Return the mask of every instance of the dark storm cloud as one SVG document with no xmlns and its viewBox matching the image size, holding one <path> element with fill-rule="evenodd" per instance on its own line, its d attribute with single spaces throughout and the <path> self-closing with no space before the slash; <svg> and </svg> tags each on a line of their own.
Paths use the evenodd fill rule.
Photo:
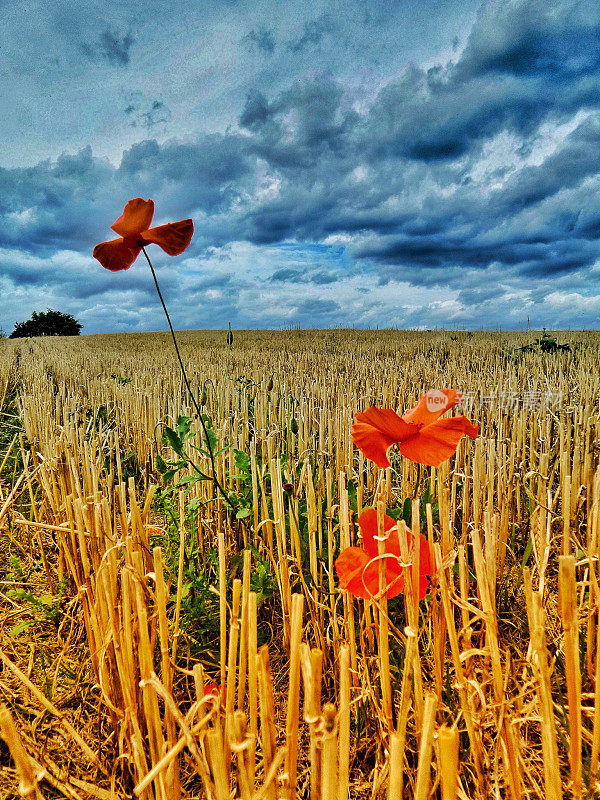
<svg viewBox="0 0 600 800">
<path fill-rule="evenodd" d="M 258 132 L 266 124 L 273 119 L 273 112 L 269 105 L 265 96 L 261 92 L 253 91 L 247 97 L 244 109 L 239 120 L 241 127 L 253 132 Z M 278 126 L 276 130 L 277 135 L 281 135 Z"/>
<path fill-rule="evenodd" d="M 211 214 L 229 209 L 232 203 L 245 188 L 245 181 L 253 170 L 253 165 L 250 161 L 248 143 L 238 135 L 205 135 L 193 143 L 168 142 L 161 146 L 154 140 L 148 140 L 135 145 L 124 153 L 115 177 L 130 186 L 135 186 L 148 193 L 165 193 L 172 202 L 178 197 L 178 203 Z"/>
<path fill-rule="evenodd" d="M 268 55 L 272 55 L 275 49 L 276 43 L 273 31 L 263 27 L 256 28 L 258 29 L 253 29 L 243 37 L 242 42 L 248 46 L 257 48 Z"/>
<path fill-rule="evenodd" d="M 456 70 L 456 78 L 462 80 L 492 73 L 517 76 L 522 78 L 537 77 L 543 74 L 550 81 L 568 82 L 597 72 L 600 67 L 598 38 L 600 21 L 600 9 L 596 3 L 567 0 L 529 0 L 525 2 L 502 2 L 494 0 L 482 5 L 477 20 Z"/>
<path fill-rule="evenodd" d="M 312 283 L 319 285 L 325 285 L 329 284 L 334 283 L 338 280 L 339 276 L 334 273 L 325 271 L 318 271 L 313 273 L 310 279 Z"/>
<path fill-rule="evenodd" d="M 244 189 L 244 179 L 254 179 L 243 138 L 216 136 L 207 136 L 194 144 L 170 143 L 161 146 L 153 139 L 135 145 L 123 154 L 121 164 L 116 168 L 105 160 L 94 158 L 89 147 L 74 155 L 62 155 L 54 163 L 44 162 L 28 169 L 0 169 L 0 246 L 18 246 L 34 252 L 51 252 L 58 249 L 90 250 L 90 243 L 110 237 L 109 226 L 129 198 L 143 195 L 163 198 L 156 205 L 157 222 L 189 216 L 191 211 L 211 216 L 227 210 Z"/>
<path fill-rule="evenodd" d="M 298 304 L 297 309 L 298 313 L 303 316 L 317 316 L 334 314 L 340 310 L 340 305 L 336 302 L 331 300 L 317 299 L 310 299 L 302 302 Z"/>
<path fill-rule="evenodd" d="M 595 115 L 587 118 L 573 131 L 567 136 L 562 147 L 546 159 L 541 167 L 526 166 L 512 177 L 498 194 L 498 202 L 502 205 L 504 210 L 514 213 L 518 209 L 540 202 L 562 190 L 573 188 L 589 177 L 596 175 L 600 172 L 600 115 Z"/>
<path fill-rule="evenodd" d="M 285 269 L 280 269 L 272 274 L 271 281 L 278 282 L 297 282 L 302 278 L 302 274 L 299 270 L 291 268 L 283 268 Z"/>
<path fill-rule="evenodd" d="M 597 107 L 600 101 L 600 6 L 592 2 L 550 2 L 535 0 L 508 2 L 493 1 L 483 4 L 464 51 L 456 63 L 424 69 L 414 66 L 399 80 L 383 89 L 368 119 L 376 152 L 424 160 L 455 159 L 469 152 L 476 143 L 502 130 L 511 130 L 525 137 L 531 135 L 542 121 L 586 107 Z"/>
<path fill-rule="evenodd" d="M 325 36 L 333 32 L 335 28 L 334 20 L 330 14 L 325 13 L 318 18 L 305 23 L 301 34 L 296 38 L 289 42 L 288 47 L 292 52 L 297 53 L 319 45 Z"/>
<path fill-rule="evenodd" d="M 140 92 L 134 92 L 129 97 L 124 112 L 129 121 L 130 126 L 134 128 L 141 127 L 150 130 L 169 121 L 171 114 L 170 110 L 164 101 L 156 98 L 152 99 L 146 97 Z"/>
<path fill-rule="evenodd" d="M 271 282 L 296 283 L 311 283 L 317 285 L 325 285 L 334 283 L 339 279 L 340 275 L 326 270 L 305 270 L 290 268 L 283 268 L 275 271 L 271 277 Z"/>
<path fill-rule="evenodd" d="M 283 90 L 251 90 L 240 103 L 239 129 L 164 142 L 148 139 L 126 149 L 118 166 L 94 157 L 90 148 L 24 169 L 0 169 L 0 246 L 40 255 L 66 251 L 89 254 L 94 242 L 111 237 L 109 226 L 130 196 L 154 197 L 158 223 L 192 215 L 196 232 L 187 257 L 213 258 L 211 249 L 247 241 L 260 248 L 293 241 L 298 249 L 264 273 L 270 291 L 292 292 L 298 282 L 307 291 L 349 280 L 361 270 L 382 287 L 401 280 L 423 289 L 446 287 L 464 307 L 490 304 L 508 291 L 498 283 L 505 280 L 531 292 L 540 280 L 544 297 L 556 286 L 574 293 L 568 276 L 587 277 L 600 256 L 600 34 L 600 9 L 594 2 L 486 2 L 455 62 L 425 69 L 413 64 L 360 104 L 351 91 L 326 73 L 295 81 Z M 288 46 L 297 53 L 320 45 L 333 31 L 333 23 L 325 15 L 300 28 Z M 310 297 L 294 307 L 300 318 L 330 318 L 343 307 L 336 300 Z M 126 117 L 163 112 L 162 100 L 140 94 L 125 98 Z M 190 284 L 190 293 L 233 291 L 229 277 L 207 275 L 205 284 Z M 261 36 L 270 31 L 256 26 L 243 40 L 268 52 L 275 39 Z M 13 282 L 36 283 L 26 261 L 3 273 Z M 43 284 L 74 279 L 44 271 Z M 129 290 L 144 293 L 147 286 L 126 278 Z M 314 243 L 326 240 L 325 250 L 311 249 Z M 347 255 L 336 255 L 338 243 L 344 243 Z M 167 293 L 177 281 L 167 277 Z"/>
<path fill-rule="evenodd" d="M 568 272 L 592 265 L 600 256 L 600 243 L 583 240 L 561 240 L 555 236 L 551 241 L 535 238 L 529 240 L 516 236 L 512 239 L 494 241 L 489 243 L 481 242 L 476 239 L 462 240 L 446 237 L 424 241 L 409 239 L 399 240 L 371 249 L 367 248 L 359 252 L 359 257 L 376 259 L 383 266 L 387 264 L 393 274 L 416 282 L 428 283 L 425 276 L 429 272 L 438 270 L 439 274 L 436 282 L 447 283 L 447 276 L 443 271 L 455 265 L 484 269 L 495 263 L 508 267 L 518 267 L 521 274 L 532 277 Z"/>
<path fill-rule="evenodd" d="M 103 60 L 112 65 L 121 66 L 128 66 L 130 59 L 130 52 L 135 40 L 130 32 L 122 34 L 107 26 L 101 33 L 98 39 L 92 42 L 82 44 L 82 48 L 87 57 L 92 60 Z"/>
</svg>

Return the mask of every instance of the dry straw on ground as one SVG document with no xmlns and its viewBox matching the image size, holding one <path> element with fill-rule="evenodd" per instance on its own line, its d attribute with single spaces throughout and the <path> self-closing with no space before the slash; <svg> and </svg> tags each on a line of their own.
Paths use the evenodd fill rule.
<svg viewBox="0 0 600 800">
<path fill-rule="evenodd" d="M 221 442 L 231 444 L 217 458 L 219 479 L 238 495 L 247 491 L 249 516 L 238 522 L 208 481 L 183 483 L 166 503 L 157 466 L 171 456 L 161 432 L 183 413 L 192 416 L 168 341 L 162 334 L 0 341 L 0 797 L 94 798 L 336 799 L 593 797 L 600 789 L 600 660 L 598 563 L 600 490 L 600 337 L 593 333 L 563 334 L 571 353 L 517 352 L 533 335 L 328 331 L 238 332 L 231 348 L 222 332 L 182 334 L 182 357 Z M 482 427 L 478 441 L 462 441 L 456 457 L 435 471 L 398 458 L 390 470 L 379 470 L 353 449 L 350 433 L 353 412 L 372 404 L 405 410 L 428 388 L 455 387 L 467 394 L 469 416 Z M 409 579 L 399 599 L 364 602 L 338 590 L 333 564 L 338 549 L 357 542 L 356 516 L 364 506 L 397 507 L 411 497 L 410 526 L 427 534 L 439 568 L 429 597 L 421 602 Z M 201 637 L 189 613 L 193 570 L 211 578 L 203 596 L 211 623 Z M 250 456 L 247 484 L 235 459 L 235 449 Z M 402 554 L 407 564 L 418 558 L 418 549 Z M 201 469 L 208 469 L 205 455 L 193 453 Z M 204 687 L 221 683 L 220 694 Z"/>
</svg>

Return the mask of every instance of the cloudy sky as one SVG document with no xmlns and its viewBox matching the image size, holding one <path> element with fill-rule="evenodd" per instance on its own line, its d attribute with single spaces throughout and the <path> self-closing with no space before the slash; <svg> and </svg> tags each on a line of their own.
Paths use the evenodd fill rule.
<svg viewBox="0 0 600 800">
<path fill-rule="evenodd" d="M 74 314 L 89 332 L 165 329 L 149 271 L 141 257 L 127 272 L 108 273 L 91 256 L 94 244 L 114 236 L 109 228 L 131 196 L 155 199 L 155 224 L 192 216 L 196 232 L 186 253 L 173 259 L 153 245 L 150 250 L 177 328 L 336 326 L 511 328 L 536 327 L 600 327 L 600 3 L 596 0 L 273 0 L 120 0 L 3 0 L 0 45 L 0 94 L 5 99 L 0 117 L 0 325 L 9 333 L 16 322 L 49 307 Z"/>
</svg>

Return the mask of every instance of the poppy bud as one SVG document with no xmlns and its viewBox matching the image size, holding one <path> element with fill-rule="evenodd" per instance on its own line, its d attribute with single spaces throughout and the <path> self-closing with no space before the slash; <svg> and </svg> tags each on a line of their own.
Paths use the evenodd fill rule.
<svg viewBox="0 0 600 800">
<path fill-rule="evenodd" d="M 200 396 L 199 403 L 202 407 L 206 404 L 207 400 L 207 392 L 205 388 L 204 388 Z"/>
<path fill-rule="evenodd" d="M 268 392 L 272 391 L 274 385 L 272 376 L 271 376 L 267 385 L 266 390 Z"/>
<path fill-rule="evenodd" d="M 291 419 L 291 423 L 290 427 L 293 434 L 296 435 L 298 434 L 298 424 L 295 418 Z"/>
</svg>

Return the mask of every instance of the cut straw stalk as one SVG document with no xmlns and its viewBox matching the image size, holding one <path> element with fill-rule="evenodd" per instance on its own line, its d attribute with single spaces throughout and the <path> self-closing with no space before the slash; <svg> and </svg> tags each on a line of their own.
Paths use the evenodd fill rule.
<svg viewBox="0 0 600 800">
<path fill-rule="evenodd" d="M 7 745 L 15 766 L 19 779 L 18 789 L 20 796 L 32 800 L 44 800 L 38 783 L 43 779 L 45 772 L 28 754 L 23 744 L 21 736 L 8 709 L 0 705 L 0 735 Z"/>
<path fill-rule="evenodd" d="M 300 594 L 293 594 L 291 602 L 290 640 L 290 657 L 288 703 L 286 721 L 286 742 L 287 752 L 286 756 L 287 790 L 289 800 L 295 800 L 296 796 L 297 769 L 298 759 L 299 715 L 300 669 L 300 647 L 302 635 L 302 623 L 304 596 Z"/>
<path fill-rule="evenodd" d="M 386 536 L 385 531 L 385 511 L 386 507 L 384 502 L 378 500 L 377 507 L 377 515 L 379 566 L 379 598 L 378 602 L 379 618 L 379 645 L 380 679 L 383 713 L 388 729 L 392 729 L 392 705 L 391 682 L 389 655 L 389 628 L 387 610 L 387 587 L 385 547 Z"/>
<path fill-rule="evenodd" d="M 403 766 L 407 727 L 411 701 L 411 690 L 412 684 L 411 675 L 415 662 L 414 653 L 417 649 L 416 633 L 407 627 L 405 631 L 407 638 L 407 643 L 403 668 L 399 703 L 397 713 L 397 725 L 396 732 L 392 735 L 390 743 L 390 759 L 391 757 L 389 792 L 394 792 L 393 797 L 402 797 L 403 775 Z"/>
<path fill-rule="evenodd" d="M 206 738 L 210 765 L 213 778 L 216 800 L 230 800 L 229 781 L 227 775 L 225 754 L 223 748 L 223 743 L 220 732 L 216 727 L 207 731 Z"/>
<path fill-rule="evenodd" d="M 250 592 L 248 596 L 248 694 L 249 716 L 249 730 L 251 741 L 251 746 L 249 760 L 249 766 L 252 782 L 255 777 L 256 755 L 256 746 L 258 734 L 258 704 L 257 643 L 257 597 L 256 592 Z M 254 782 L 251 787 L 254 791 Z"/>
<path fill-rule="evenodd" d="M 575 556 L 559 556 L 559 610 L 564 632 L 565 666 L 567 689 L 569 727 L 569 757 L 572 785 L 573 800 L 581 799 L 582 785 L 582 749 L 581 704 L 581 677 L 579 657 L 579 629 L 577 619 L 577 588 L 575 571 L 576 567 Z"/>
<path fill-rule="evenodd" d="M 219 609 L 220 631 L 220 681 L 221 687 L 226 686 L 227 632 L 227 610 L 226 587 L 226 565 L 225 534 L 221 529 L 217 534 L 218 548 L 219 574 Z"/>
<path fill-rule="evenodd" d="M 387 800 L 397 800 L 403 796 L 403 771 L 404 749 L 404 736 L 397 733 L 392 733 L 390 737 L 389 772 L 389 780 L 388 785 Z"/>
<path fill-rule="evenodd" d="M 172 680 L 173 676 L 169 654 L 169 632 L 166 608 L 166 589 L 164 579 L 164 571 L 161 548 L 155 547 L 153 553 L 156 587 L 156 604 L 159 626 L 159 633 L 161 656 L 161 664 L 162 682 L 167 692 L 172 692 Z M 175 720 L 168 706 L 165 710 L 165 717 L 168 746 L 171 750 L 177 742 L 177 734 Z M 179 790 L 178 764 L 174 759 L 167 775 L 167 783 L 172 786 L 174 796 L 179 796 Z"/>
<path fill-rule="evenodd" d="M 526 567 L 524 571 L 524 583 L 527 601 L 527 609 L 531 639 L 531 651 L 533 662 L 537 675 L 537 682 L 536 689 L 541 707 L 542 729 L 542 745 L 546 796 L 547 800 L 562 800 L 562 795 L 554 713 L 554 708 L 551 687 L 551 676 L 545 642 L 544 615 L 541 593 L 532 591 L 530 574 Z"/>
<path fill-rule="evenodd" d="M 414 685 L 415 714 L 418 727 L 422 722 L 424 696 L 422 671 L 418 643 L 419 626 L 418 621 L 418 608 L 414 602 L 414 591 L 413 587 L 415 580 L 409 570 L 404 570 L 404 595 L 406 614 L 408 621 L 407 636 L 412 637 L 414 646 L 406 651 L 411 653 L 413 662 L 411 668 Z M 407 541 L 407 531 L 405 522 L 401 519 L 397 524 L 396 533 L 398 537 L 400 553 L 403 564 L 411 564 Z"/>
<path fill-rule="evenodd" d="M 242 596 L 240 638 L 239 670 L 237 704 L 238 709 L 244 708 L 245 698 L 248 657 L 248 630 L 249 602 L 251 562 L 251 550 L 245 549 L 243 555 L 243 569 Z"/>
<path fill-rule="evenodd" d="M 310 780 L 311 800 L 320 800 L 322 787 L 321 752 L 320 743 L 317 736 L 317 728 L 321 718 L 321 685 L 323 661 L 323 652 L 317 648 L 313 648 L 310 652 L 309 657 L 303 661 L 306 665 L 305 674 L 305 704 L 308 719 L 310 742 Z M 301 647 L 308 649 L 307 644 Z"/>
<path fill-rule="evenodd" d="M 493 586 L 487 569 L 478 532 L 473 529 L 472 534 L 473 552 L 477 581 L 477 587 L 481 602 L 486 628 L 486 643 L 490 652 L 494 692 L 496 703 L 501 704 L 504 700 L 505 693 L 502 666 L 498 640 L 498 629 L 495 608 Z M 521 778 L 516 750 L 516 741 L 506 715 L 502 715 L 501 724 L 501 734 L 504 746 L 503 753 L 506 764 L 506 771 L 513 800 L 519 800 L 521 796 Z M 483 518 L 490 522 L 486 511 Z M 495 553 L 492 557 L 495 571 Z"/>
<path fill-rule="evenodd" d="M 338 780 L 339 800 L 348 800 L 349 784 L 350 742 L 350 659 L 349 648 L 346 644 L 340 648 L 339 657 L 339 676 L 340 686 L 338 719 L 339 735 L 339 776 Z"/>
<path fill-rule="evenodd" d="M 338 795 L 338 753 L 336 719 L 335 705 L 328 703 L 323 708 L 322 757 L 322 800 L 335 799 Z"/>
<path fill-rule="evenodd" d="M 590 767 L 591 779 L 598 779 L 600 756 L 600 636 L 598 631 L 596 637 L 595 671 L 594 678 L 594 708 L 593 721 L 592 742 Z"/>
<path fill-rule="evenodd" d="M 276 740 L 275 715 L 274 708 L 273 687 L 269 659 L 268 646 L 264 645 L 259 651 L 257 658 L 257 667 L 260 703 L 261 739 L 263 762 L 263 772 L 268 774 L 275 762 Z M 265 793 L 266 800 L 277 800 L 275 787 L 273 783 L 269 783 Z"/>
<path fill-rule="evenodd" d="M 224 756 L 226 760 L 226 769 L 228 778 L 230 774 L 231 760 L 230 742 L 233 737 L 233 715 L 236 697 L 236 684 L 238 648 L 240 630 L 239 617 L 242 583 L 239 579 L 234 579 L 232 586 L 232 605 L 227 668 L 225 707 L 225 725 Z"/>
<path fill-rule="evenodd" d="M 182 595 L 184 559 L 185 553 L 185 523 L 184 500 L 184 492 L 179 492 L 179 546 L 178 563 L 177 584 L 174 628 L 171 658 L 174 664 L 176 661 L 177 650 L 180 631 L 179 627 Z"/>
<path fill-rule="evenodd" d="M 448 587 L 440 546 L 436 542 L 434 549 L 437 566 L 437 573 L 448 633 L 453 664 L 456 675 L 456 681 L 460 704 L 473 752 L 477 781 L 476 787 L 479 797 L 485 797 L 487 793 L 487 780 L 485 772 L 485 757 L 481 739 L 475 727 L 473 716 L 467 693 L 467 685 L 462 664 L 460 648 L 452 611 L 452 602 Z"/>
<path fill-rule="evenodd" d="M 443 726 L 438 729 L 438 742 L 439 754 L 438 767 L 441 778 L 442 790 L 442 800 L 456 800 L 458 787 L 459 757 L 459 735 L 458 730 L 455 726 L 451 727 Z"/>
<path fill-rule="evenodd" d="M 436 695 L 432 693 L 428 693 L 425 699 L 423 718 L 423 728 L 422 728 L 414 798 L 417 800 L 427 800 L 429 792 L 430 780 L 430 773 L 436 709 L 437 699 Z"/>
</svg>

